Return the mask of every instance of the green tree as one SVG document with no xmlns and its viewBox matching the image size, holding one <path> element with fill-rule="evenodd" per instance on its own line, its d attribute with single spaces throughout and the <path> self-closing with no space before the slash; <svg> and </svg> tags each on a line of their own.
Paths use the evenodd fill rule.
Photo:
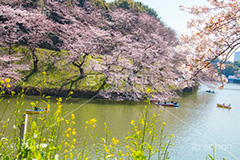
<svg viewBox="0 0 240 160">
<path fill-rule="evenodd" d="M 234 65 L 240 68 L 240 61 L 236 61 L 235 60 Z"/>
<path fill-rule="evenodd" d="M 136 2 L 133 0 L 116 0 L 113 2 L 108 4 L 111 4 L 115 6 L 116 7 L 126 9 L 130 9 L 128 10 L 132 9 L 137 11 L 138 12 L 144 12 L 148 14 L 157 18 L 158 18 L 158 16 L 157 12 L 153 9 L 146 5 L 141 2 Z"/>
<path fill-rule="evenodd" d="M 225 69 L 223 70 L 222 74 L 223 74 L 228 77 L 230 75 L 234 75 L 234 72 L 236 67 L 235 66 L 231 64 L 227 64 Z"/>
</svg>

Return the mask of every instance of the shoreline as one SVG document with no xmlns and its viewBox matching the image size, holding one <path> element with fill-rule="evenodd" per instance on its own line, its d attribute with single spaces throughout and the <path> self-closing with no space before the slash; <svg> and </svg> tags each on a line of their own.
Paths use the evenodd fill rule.
<svg viewBox="0 0 240 160">
<path fill-rule="evenodd" d="M 73 94 L 70 96 L 73 98 L 93 98 L 94 96 L 94 99 L 107 99 L 100 95 L 97 95 L 100 93 L 97 91 L 85 91 L 77 90 L 61 89 L 61 90 L 57 88 L 49 89 L 51 88 L 42 88 L 41 91 L 42 96 L 44 93 L 46 96 L 57 97 L 67 97 L 72 90 Z M 26 95 L 35 96 L 39 96 L 40 92 L 39 91 L 40 89 L 36 87 L 26 87 L 24 88 L 20 86 L 14 86 L 16 87 L 12 87 L 9 89 L 3 89 L 5 90 L 5 94 L 11 95 L 11 92 L 14 91 L 16 95 L 17 94 L 19 93 L 23 90 L 23 88 L 26 93 Z M 181 90 L 176 90 L 177 94 L 182 93 L 192 92 L 196 90 L 197 90 L 199 85 L 197 85 L 193 87 L 187 87 L 180 91 Z M 123 101 L 132 101 L 130 100 L 124 99 Z M 114 96 L 116 94 L 114 93 L 110 93 Z M 113 99 L 110 100 L 117 101 L 119 100 Z"/>
</svg>

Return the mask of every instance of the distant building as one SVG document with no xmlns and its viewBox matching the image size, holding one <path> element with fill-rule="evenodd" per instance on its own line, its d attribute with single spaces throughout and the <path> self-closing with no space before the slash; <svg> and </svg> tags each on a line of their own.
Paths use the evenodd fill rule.
<svg viewBox="0 0 240 160">
<path fill-rule="evenodd" d="M 236 61 L 240 61 L 240 51 L 236 52 L 235 51 L 234 58 L 234 63 Z"/>
</svg>

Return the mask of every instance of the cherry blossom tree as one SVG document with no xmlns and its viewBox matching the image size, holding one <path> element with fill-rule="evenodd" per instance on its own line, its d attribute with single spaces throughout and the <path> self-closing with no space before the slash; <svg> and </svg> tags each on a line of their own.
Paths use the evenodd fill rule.
<svg viewBox="0 0 240 160">
<path fill-rule="evenodd" d="M 166 27 L 154 17 L 144 14 L 139 15 L 135 12 L 129 12 L 122 9 L 118 9 L 111 12 L 112 20 L 116 22 L 110 24 L 114 31 L 109 36 L 105 36 L 105 40 L 110 39 L 115 42 L 115 46 L 111 51 L 110 55 L 104 57 L 104 64 L 102 68 L 102 73 L 106 74 L 106 84 L 111 84 L 107 92 L 102 92 L 100 93 L 106 97 L 113 97 L 117 99 L 134 99 L 143 98 L 144 92 L 147 88 L 152 88 L 156 98 L 165 99 L 170 98 L 175 95 L 170 86 L 177 88 L 176 82 L 180 74 L 175 69 L 182 58 L 182 55 L 176 53 L 173 48 L 179 43 L 174 32 L 170 29 Z"/>
<path fill-rule="evenodd" d="M 135 100 L 143 97 L 145 89 L 152 88 L 156 98 L 165 99 L 177 96 L 173 90 L 179 88 L 178 79 L 180 75 L 176 68 L 183 61 L 185 54 L 175 52 L 174 47 L 178 44 L 178 40 L 173 30 L 167 27 L 155 17 L 149 15 L 145 13 L 141 14 L 122 9 L 116 9 L 111 12 L 103 12 L 95 9 L 91 4 L 85 2 L 85 8 L 74 6 L 66 10 L 66 5 L 54 11 L 60 17 L 68 16 L 62 19 L 63 25 L 60 26 L 61 30 L 60 34 L 63 39 L 65 48 L 69 54 L 66 58 L 71 61 L 74 66 L 78 67 L 81 79 L 85 77 L 87 72 L 93 71 L 104 75 L 104 81 L 99 89 L 100 95 L 106 98 L 123 99 L 130 99 Z M 90 20 L 85 18 L 86 12 L 92 17 Z M 85 60 L 89 57 L 89 61 Z M 66 21 L 71 23 L 65 23 Z"/>
<path fill-rule="evenodd" d="M 120 8 L 115 8 L 111 11 L 96 8 L 93 2 L 86 1 L 80 5 L 78 1 L 43 1 L 41 7 L 36 6 L 33 8 L 18 8 L 20 6 L 10 7 L 11 11 L 25 12 L 32 16 L 25 16 L 21 13 L 11 17 L 12 13 L 6 19 L 0 17 L 15 30 L 9 30 L 9 33 L 13 34 L 13 38 L 7 41 L 2 38 L 2 45 L 9 41 L 13 44 L 23 39 L 26 44 L 32 51 L 34 58 L 34 50 L 47 35 L 52 32 L 58 36 L 64 44 L 60 48 L 66 50 L 68 54 L 64 59 L 79 69 L 79 75 L 78 79 L 85 79 L 90 72 L 102 75 L 103 79 L 99 85 L 99 94 L 105 98 L 111 98 L 120 100 L 125 99 L 129 99 L 134 100 L 143 98 L 148 87 L 152 90 L 155 97 L 163 101 L 177 95 L 175 91 L 180 87 L 179 77 L 181 76 L 180 72 L 176 69 L 179 65 L 183 64 L 186 52 L 177 52 L 173 49 L 179 44 L 178 38 L 172 29 L 167 27 L 158 19 L 145 13 L 138 14 L 135 10 L 131 11 Z M 41 14 L 43 10 L 48 12 L 48 14 Z M 17 19 L 22 16 L 21 22 Z M 16 28 L 16 22 L 20 24 Z M 193 82 L 188 84 L 192 86 Z M 35 18 L 39 19 L 36 22 Z M 7 38 L 12 36 L 6 36 Z"/>
<path fill-rule="evenodd" d="M 36 48 L 38 48 L 42 42 L 52 44 L 52 40 L 49 38 L 49 34 L 53 32 L 55 24 L 45 16 L 39 10 L 35 9 L 30 9 L 26 10 L 26 9 L 18 6 L 12 7 L 8 5 L 0 5 L 0 13 L 2 22 L 0 25 L 1 30 L 0 32 L 1 36 L 0 43 L 5 46 L 7 45 L 9 49 L 8 54 L 11 55 L 12 49 L 11 49 L 13 45 L 20 44 L 26 45 L 30 49 L 32 56 L 33 64 L 33 68 L 32 72 L 36 72 L 37 71 L 38 61 L 39 61 L 37 56 L 35 53 Z"/>
<path fill-rule="evenodd" d="M 239 9 L 240 5 L 240 1 L 238 0 L 221 1 L 215 0 L 208 0 L 210 6 L 201 6 L 185 7 L 181 7 L 181 9 L 190 13 L 197 17 L 193 19 L 187 24 L 189 28 L 193 29 L 192 35 L 183 35 L 181 38 L 183 45 L 177 48 L 178 51 L 187 51 L 192 53 L 187 58 L 188 64 L 181 67 L 181 69 L 184 73 L 188 80 L 196 76 L 200 79 L 202 77 L 197 75 L 204 74 L 211 78 L 219 78 L 219 81 L 223 83 L 223 85 L 219 87 L 222 88 L 227 81 L 224 75 L 218 77 L 217 69 L 224 70 L 224 64 L 237 49 L 239 48 L 240 42 L 239 36 L 240 32 L 239 21 L 240 23 L 240 13 Z M 213 66 L 212 62 L 219 57 L 220 61 L 217 66 Z"/>
<path fill-rule="evenodd" d="M 28 15 L 28 13 L 19 9 L 14 10 L 14 9 L 9 6 L 5 6 L 0 4 L 0 21 L 1 19 L 0 28 L 0 34 L 1 36 L 0 41 L 0 45 L 7 48 L 7 50 L 6 50 L 2 48 L 1 53 L 0 62 L 1 60 L 1 78 L 10 78 L 10 77 L 16 80 L 20 80 L 20 74 L 16 71 L 23 70 L 28 70 L 29 66 L 28 65 L 24 65 L 16 64 L 16 61 L 22 60 L 23 56 L 18 53 L 16 55 L 12 48 L 21 38 L 23 38 L 24 33 L 21 30 L 21 21 L 25 21 L 23 19 L 19 19 L 19 21 L 16 21 L 15 16 L 19 15 L 26 16 Z"/>
</svg>

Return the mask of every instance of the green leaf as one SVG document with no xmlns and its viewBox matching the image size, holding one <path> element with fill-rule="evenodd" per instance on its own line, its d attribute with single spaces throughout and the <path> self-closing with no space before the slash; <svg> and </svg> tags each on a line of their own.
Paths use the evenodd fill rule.
<svg viewBox="0 0 240 160">
<path fill-rule="evenodd" d="M 212 159 L 210 160 L 214 160 L 214 159 L 209 153 L 208 157 Z"/>
<path fill-rule="evenodd" d="M 58 144 L 57 150 L 60 151 L 61 151 L 62 145 L 61 143 L 59 146 Z"/>
<path fill-rule="evenodd" d="M 9 156 L 7 156 L 2 159 L 4 160 L 10 160 Z"/>
</svg>

